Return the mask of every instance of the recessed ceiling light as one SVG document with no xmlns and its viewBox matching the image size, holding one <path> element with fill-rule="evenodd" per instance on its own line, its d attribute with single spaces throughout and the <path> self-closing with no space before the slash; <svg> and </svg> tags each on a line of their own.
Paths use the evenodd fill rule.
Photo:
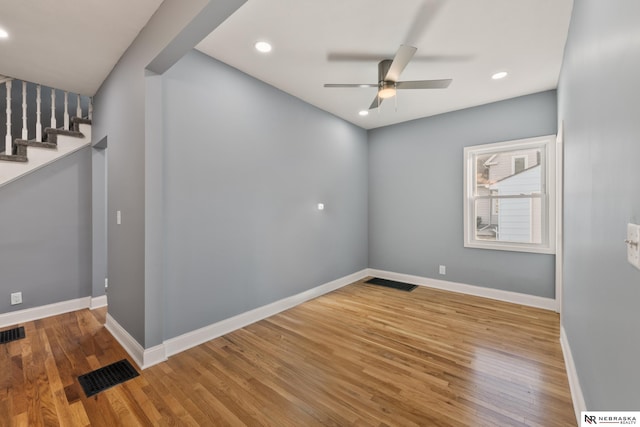
<svg viewBox="0 0 640 427">
<path fill-rule="evenodd" d="M 255 49 L 259 51 L 259 52 L 266 53 L 270 52 L 272 49 L 272 45 L 267 42 L 263 41 L 259 41 L 255 43 Z"/>
<path fill-rule="evenodd" d="M 497 80 L 505 78 L 508 74 L 506 71 L 500 71 L 502 72 L 498 72 L 492 75 L 492 79 Z"/>
<path fill-rule="evenodd" d="M 362 116 L 368 116 L 369 112 L 367 110 L 363 110 L 359 112 L 359 115 Z"/>
<path fill-rule="evenodd" d="M 6 38 L 8 38 L 9 35 L 7 31 L 1 28 L 0 29 L 0 37 L 1 39 Z"/>
</svg>

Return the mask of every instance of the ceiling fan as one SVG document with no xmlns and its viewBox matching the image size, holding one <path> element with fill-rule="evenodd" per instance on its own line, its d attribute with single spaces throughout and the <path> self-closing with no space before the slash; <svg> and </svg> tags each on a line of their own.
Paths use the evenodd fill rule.
<svg viewBox="0 0 640 427">
<path fill-rule="evenodd" d="M 440 89 L 447 88 L 453 79 L 428 80 L 410 81 L 399 81 L 400 75 L 411 60 L 418 48 L 401 44 L 392 61 L 388 59 L 383 60 L 378 63 L 378 82 L 374 84 L 325 84 L 324 87 L 329 88 L 347 88 L 378 87 L 378 92 L 369 109 L 374 109 L 378 108 L 384 99 L 390 98 L 396 95 L 396 91 L 400 89 Z"/>
</svg>

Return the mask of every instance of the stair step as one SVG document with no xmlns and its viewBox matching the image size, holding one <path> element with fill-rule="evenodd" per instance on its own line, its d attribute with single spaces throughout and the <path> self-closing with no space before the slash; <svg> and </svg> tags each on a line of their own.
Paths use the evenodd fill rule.
<svg viewBox="0 0 640 427">
<path fill-rule="evenodd" d="M 91 125 L 92 123 L 91 119 L 78 117 L 72 117 L 71 120 L 72 126 L 73 124 L 73 129 L 77 131 L 79 130 L 79 124 L 86 124 Z"/>
<path fill-rule="evenodd" d="M 27 162 L 28 160 L 26 156 L 22 155 L 11 155 L 9 156 L 5 154 L 0 154 L 0 160 L 10 161 L 15 162 Z"/>
<path fill-rule="evenodd" d="M 26 147 L 28 146 L 44 148 L 57 148 L 57 144 L 56 143 L 48 142 L 40 142 L 33 140 L 27 140 L 17 139 L 14 144 L 20 147 Z"/>
<path fill-rule="evenodd" d="M 45 133 L 50 134 L 63 135 L 77 137 L 84 137 L 84 136 L 81 132 L 73 130 L 58 129 L 50 128 L 45 128 Z"/>
<path fill-rule="evenodd" d="M 46 136 L 44 139 L 48 142 L 56 144 L 57 140 L 57 135 L 63 135 L 82 138 L 84 136 L 81 132 L 73 130 L 58 129 L 50 128 L 45 128 L 44 132 Z"/>
<path fill-rule="evenodd" d="M 31 140 L 15 139 L 14 146 L 13 155 L 0 154 L 0 161 L 2 160 L 16 162 L 27 162 L 27 147 L 34 147 L 52 149 L 57 148 L 57 139 L 58 135 L 69 136 L 79 138 L 84 138 L 85 136 L 79 129 L 81 124 L 91 125 L 91 120 L 89 119 L 77 117 L 72 117 L 71 122 L 73 130 L 69 130 L 52 128 L 44 128 L 44 137 L 42 142 Z"/>
</svg>

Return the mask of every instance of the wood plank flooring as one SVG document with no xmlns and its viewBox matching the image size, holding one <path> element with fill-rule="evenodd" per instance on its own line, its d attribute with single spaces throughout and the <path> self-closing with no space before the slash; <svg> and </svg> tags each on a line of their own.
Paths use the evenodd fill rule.
<svg viewBox="0 0 640 427">
<path fill-rule="evenodd" d="M 421 287 L 409 293 L 358 282 L 175 356 L 142 372 L 139 377 L 87 399 L 76 378 L 80 375 L 129 356 L 103 327 L 107 309 L 83 310 L 24 324 L 28 338 L 0 346 L 0 426 L 157 426 L 439 426 L 576 426 L 559 340 L 559 321 L 556 313 L 485 299 Z"/>
</svg>

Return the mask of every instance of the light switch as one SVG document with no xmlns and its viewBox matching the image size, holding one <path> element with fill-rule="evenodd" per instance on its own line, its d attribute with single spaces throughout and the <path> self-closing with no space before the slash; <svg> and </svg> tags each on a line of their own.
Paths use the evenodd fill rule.
<svg viewBox="0 0 640 427">
<path fill-rule="evenodd" d="M 121 225 L 122 217 L 121 212 L 119 209 L 116 213 L 116 221 L 117 225 Z"/>
<path fill-rule="evenodd" d="M 628 223 L 627 228 L 627 239 L 624 241 L 627 245 L 627 256 L 628 262 L 640 270 L 640 225 Z"/>
</svg>

